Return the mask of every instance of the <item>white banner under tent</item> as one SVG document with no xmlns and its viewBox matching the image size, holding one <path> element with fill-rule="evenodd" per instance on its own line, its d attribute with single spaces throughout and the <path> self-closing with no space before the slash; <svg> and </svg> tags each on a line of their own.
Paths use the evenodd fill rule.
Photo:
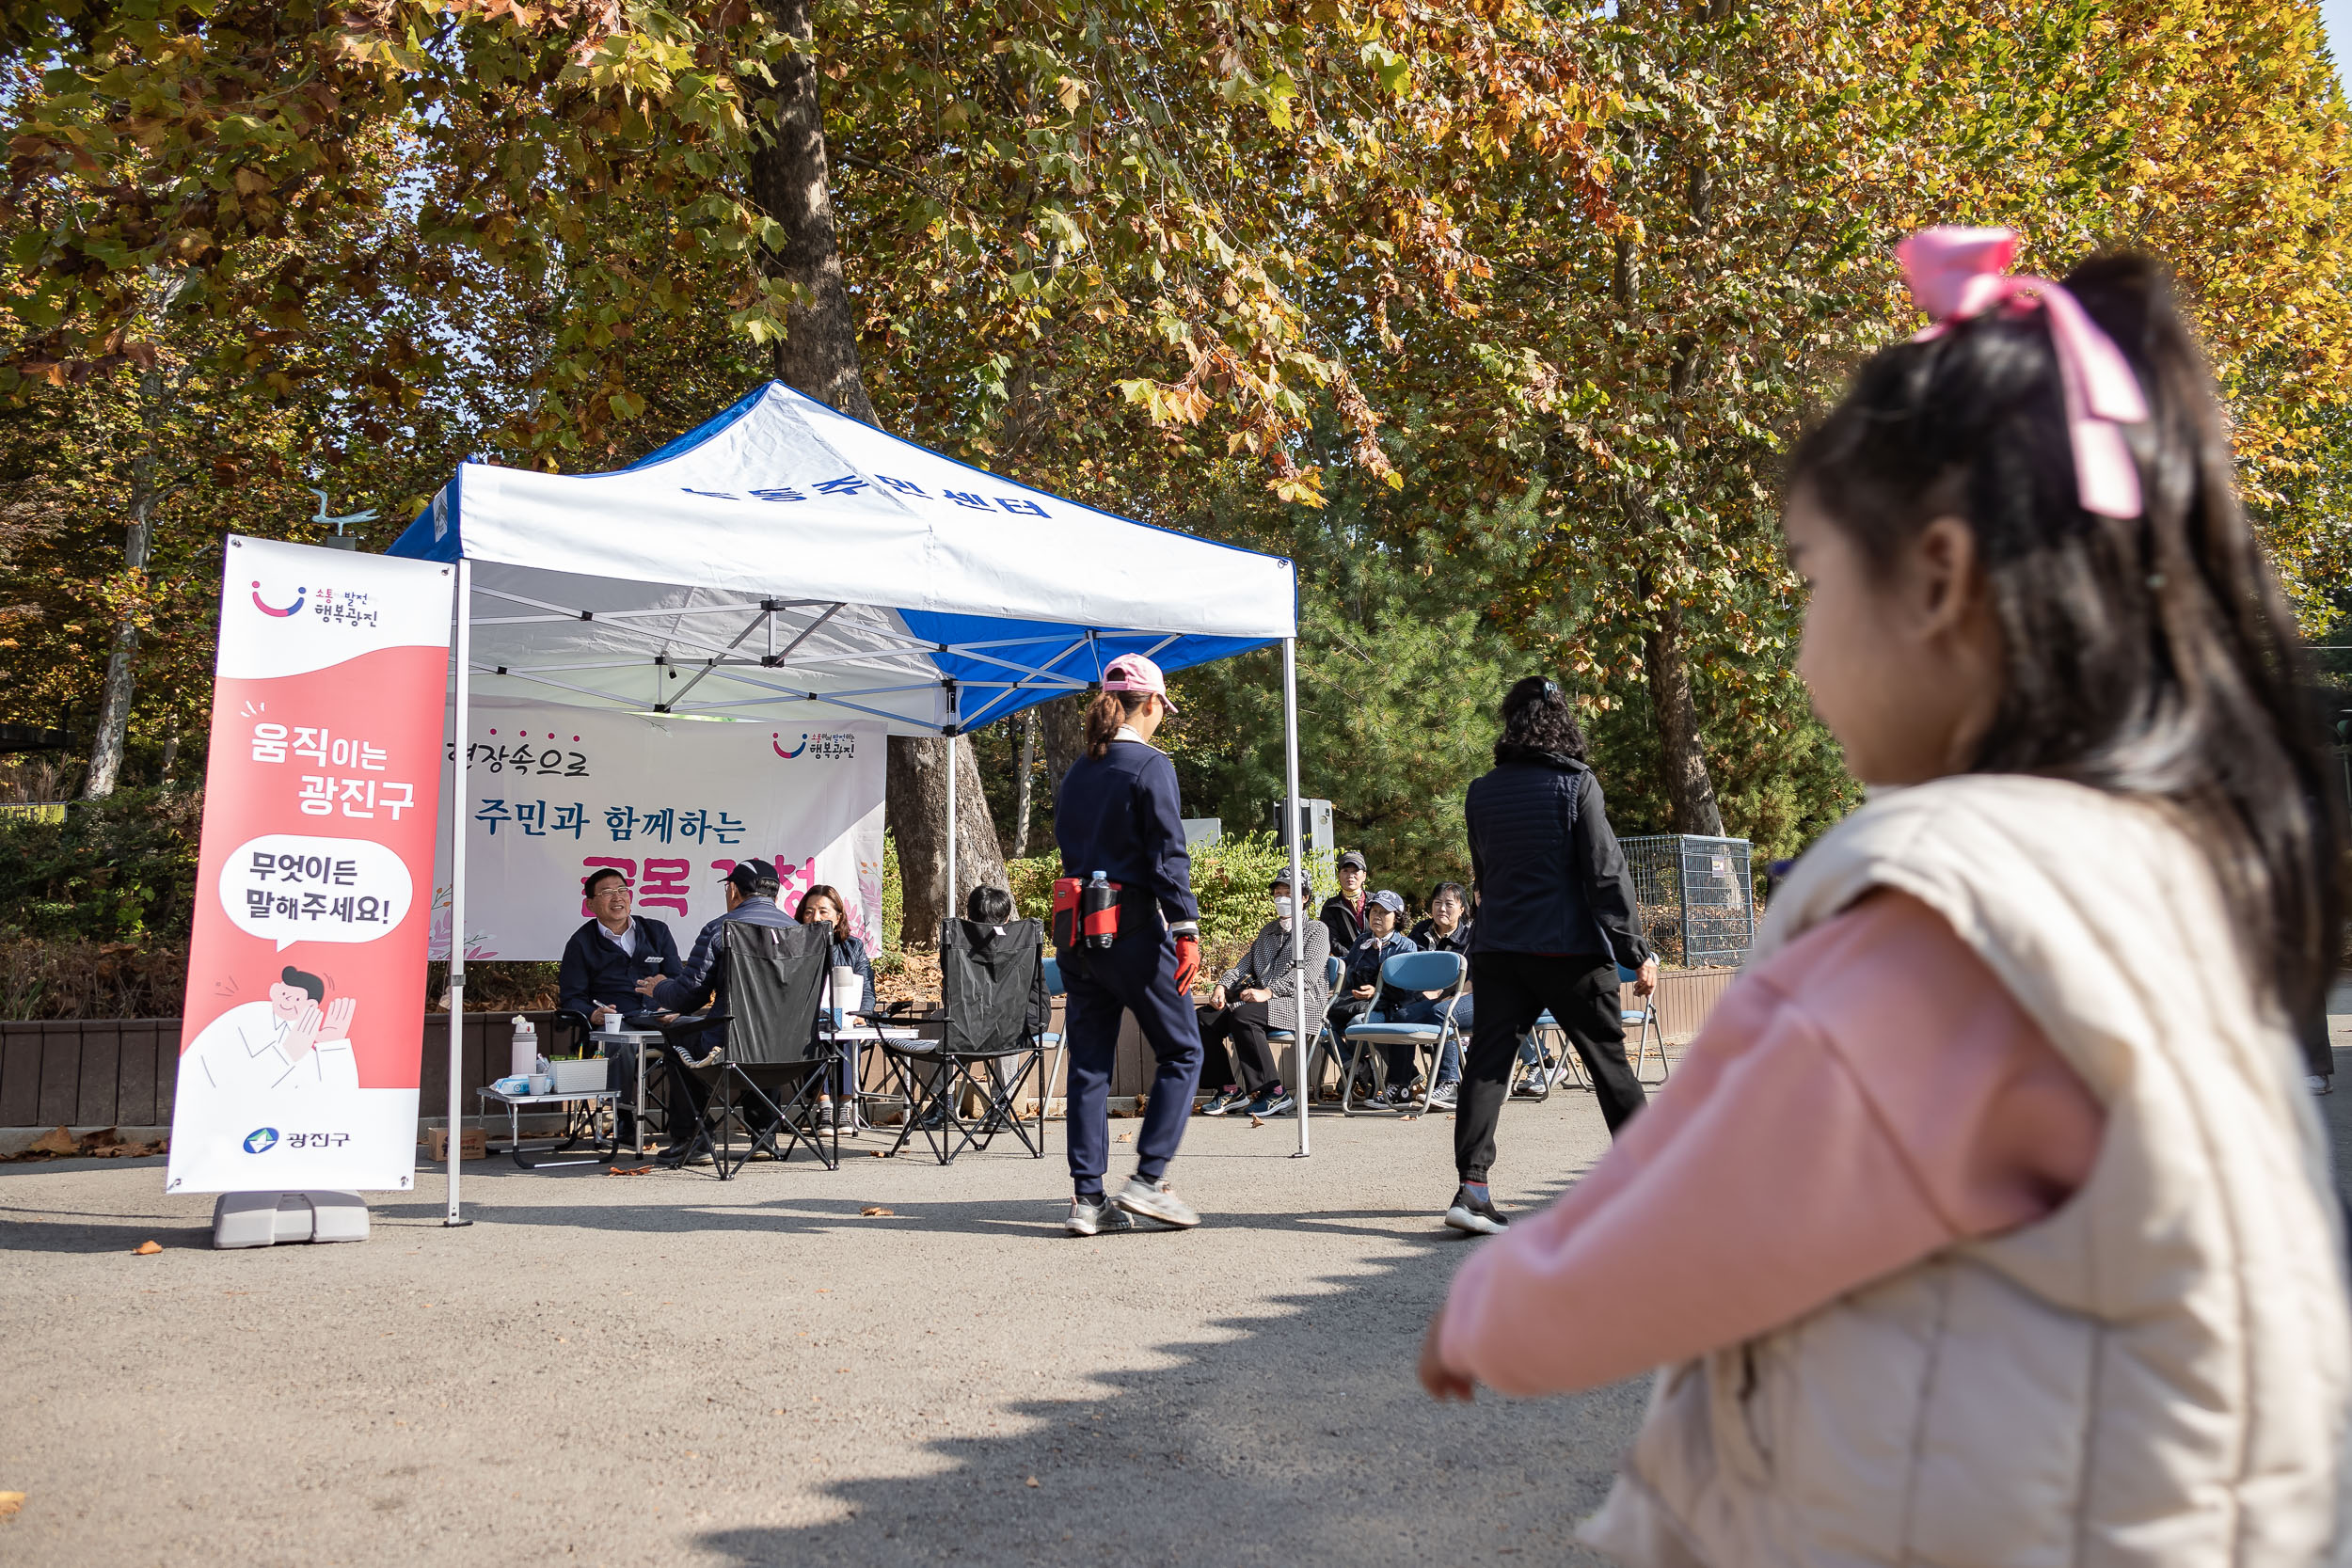
<svg viewBox="0 0 2352 1568">
<path fill-rule="evenodd" d="M 710 720 L 776 736 L 857 731 L 881 736 L 954 736 L 1089 685 L 1118 654 L 1143 653 L 1170 673 L 1276 642 L 1282 647 L 1287 793 L 1295 815 L 1295 576 L 1291 562 L 1126 520 L 901 441 L 772 381 L 634 466 L 612 473 L 568 476 L 465 463 L 388 553 L 455 563 L 459 578 L 451 703 L 453 730 L 475 734 L 474 704 L 490 699 L 632 717 L 684 728 Z M 489 879 L 469 869 L 475 840 L 445 815 L 450 927 L 470 933 Z M 452 967 L 450 1120 L 460 1117 L 464 945 Z M 476 799 L 481 752 L 454 751 L 449 800 Z M 446 1223 L 463 1224 L 453 1138 Z M 952 906 L 955 769 L 946 801 Z M 1297 1045 L 1301 1081 L 1311 1035 L 1301 1028 Z M 1310 1148 L 1302 1098 L 1298 1152 Z"/>
<path fill-rule="evenodd" d="M 466 944 L 468 959 L 554 960 L 588 914 L 580 889 L 588 873 L 610 866 L 630 879 L 638 914 L 667 923 L 683 958 L 703 925 L 725 911 L 721 883 L 738 861 L 758 858 L 778 866 L 787 911 L 810 885 L 830 885 L 842 895 L 851 925 L 873 953 L 881 950 L 885 737 L 876 725 L 845 725 L 815 733 L 752 721 L 706 722 L 476 697 L 471 705 L 466 815 L 469 877 Z M 449 957 L 449 843 L 444 834 L 437 863 L 432 957 Z"/>
</svg>

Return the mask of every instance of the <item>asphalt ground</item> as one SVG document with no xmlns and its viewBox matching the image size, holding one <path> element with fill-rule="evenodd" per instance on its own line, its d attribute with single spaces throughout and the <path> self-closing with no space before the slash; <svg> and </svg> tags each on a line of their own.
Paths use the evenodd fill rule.
<svg viewBox="0 0 2352 1568">
<path fill-rule="evenodd" d="M 1312 1158 L 1292 1159 L 1293 1124 L 1196 1120 L 1172 1176 L 1207 1217 L 1199 1231 L 1067 1239 L 1058 1125 L 1042 1162 L 1000 1148 L 949 1166 L 854 1153 L 839 1171 L 760 1163 L 723 1185 L 703 1171 L 615 1179 L 596 1166 L 525 1174 L 501 1159 L 468 1167 L 469 1228 L 443 1228 L 440 1176 L 376 1203 L 367 1243 L 211 1251 L 208 1198 L 164 1196 L 160 1160 L 0 1166 L 0 1487 L 26 1499 L 0 1527 L 0 1563 L 300 1565 L 470 1562 L 732 1565 L 1591 1563 L 1569 1532 L 1598 1501 L 1642 1408 L 1642 1382 L 1567 1399 L 1434 1406 L 1411 1378 L 1418 1335 L 1468 1246 L 1437 1223 L 1452 1189 L 1451 1118 L 1316 1117 Z M 1506 1204 L 1535 1205 L 1591 1166 L 1606 1138 L 1589 1094 L 1506 1108 L 1495 1187 Z M 2352 1156 L 2352 1078 L 2326 1106 L 2342 1163 Z"/>
</svg>

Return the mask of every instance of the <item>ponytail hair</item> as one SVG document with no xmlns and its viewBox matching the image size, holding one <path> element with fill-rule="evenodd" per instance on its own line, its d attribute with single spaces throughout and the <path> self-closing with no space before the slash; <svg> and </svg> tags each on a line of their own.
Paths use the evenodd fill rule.
<svg viewBox="0 0 2352 1568">
<path fill-rule="evenodd" d="M 1845 400 L 1796 446 L 1788 488 L 1809 495 L 1881 573 L 1934 517 L 1956 514 L 1974 533 L 2002 643 L 2003 681 L 1998 711 L 1969 765 L 1974 771 L 2039 774 L 2169 806 L 2188 822 L 2213 864 L 2252 974 L 2296 1021 L 2320 1009 L 2337 961 L 2344 911 L 2345 831 L 2341 785 L 2322 747 L 2301 641 L 2237 497 L 2228 431 L 2211 374 L 2157 263 L 2141 255 L 2088 260 L 2062 282 L 2127 357 L 2151 407 L 2149 420 L 2125 431 L 2140 473 L 2143 511 L 2130 519 L 2092 515 L 2081 506 L 2048 313 L 1988 312 L 1881 352 L 1862 368 Z"/>
<path fill-rule="evenodd" d="M 1105 756 L 1119 728 L 1150 699 L 1151 693 L 1102 691 L 1091 700 L 1085 716 L 1085 754 L 1089 759 L 1100 760 Z"/>
</svg>

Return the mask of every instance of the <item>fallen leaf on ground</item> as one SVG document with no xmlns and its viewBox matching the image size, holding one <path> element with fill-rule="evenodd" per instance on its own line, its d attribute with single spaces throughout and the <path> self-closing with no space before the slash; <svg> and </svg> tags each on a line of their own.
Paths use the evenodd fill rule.
<svg viewBox="0 0 2352 1568">
<path fill-rule="evenodd" d="M 1040 1481 L 1034 1476 L 1026 1477 L 1025 1485 L 1030 1488 L 1036 1488 L 1040 1486 Z"/>
<path fill-rule="evenodd" d="M 77 1150 L 77 1143 L 65 1126 L 57 1126 L 30 1144 L 25 1152 L 48 1155 L 73 1155 Z"/>
<path fill-rule="evenodd" d="M 144 1242 L 133 1250 L 135 1255 L 145 1256 L 158 1254 L 163 1250 L 158 1243 L 152 1240 Z"/>
<path fill-rule="evenodd" d="M 860 1209 L 861 1215 L 866 1217 L 895 1217 L 895 1211 L 887 1207 L 879 1205 L 869 1205 Z"/>
<path fill-rule="evenodd" d="M 1116 1142 L 1125 1143 L 1133 1141 L 1133 1133 L 1122 1132 L 1117 1135 Z"/>
<path fill-rule="evenodd" d="M 869 1151 L 872 1157 L 879 1159 L 889 1158 L 889 1151 L 878 1149 Z"/>
<path fill-rule="evenodd" d="M 1253 1129 L 1265 1125 L 1263 1118 L 1253 1114 L 1249 1119 L 1249 1126 Z"/>
<path fill-rule="evenodd" d="M 20 1511 L 26 1495 L 20 1491 L 0 1491 L 0 1518 L 11 1517 Z"/>
<path fill-rule="evenodd" d="M 631 1168 L 613 1167 L 608 1169 L 605 1174 L 609 1177 L 626 1177 L 650 1175 L 655 1167 L 649 1164 Z"/>
</svg>

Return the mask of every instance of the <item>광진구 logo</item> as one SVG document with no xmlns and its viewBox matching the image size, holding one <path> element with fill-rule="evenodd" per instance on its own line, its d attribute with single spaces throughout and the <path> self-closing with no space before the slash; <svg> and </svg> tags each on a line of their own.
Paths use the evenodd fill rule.
<svg viewBox="0 0 2352 1568">
<path fill-rule="evenodd" d="M 242 1147 L 249 1154 L 260 1154 L 267 1152 L 279 1142 L 279 1134 L 277 1129 L 270 1127 L 262 1127 L 251 1132 L 244 1138 Z"/>
<path fill-rule="evenodd" d="M 253 604 L 263 613 L 275 618 L 289 618 L 298 613 L 304 608 L 306 589 L 297 585 L 294 599 L 291 606 L 282 609 L 272 606 L 262 598 L 261 581 L 255 578 L 251 583 Z"/>
</svg>

